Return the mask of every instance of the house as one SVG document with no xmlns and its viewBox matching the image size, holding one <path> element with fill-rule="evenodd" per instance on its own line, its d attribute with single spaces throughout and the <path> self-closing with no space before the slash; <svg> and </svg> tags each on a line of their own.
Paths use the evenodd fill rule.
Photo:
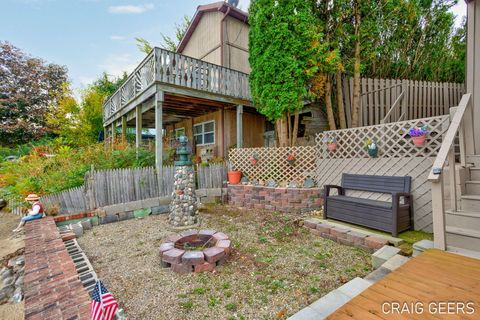
<svg viewBox="0 0 480 320">
<path fill-rule="evenodd" d="M 156 48 L 145 58 L 124 83 L 104 104 L 104 126 L 109 137 L 114 136 L 117 127 L 122 127 L 122 134 L 126 134 L 127 127 L 136 127 L 138 148 L 141 144 L 141 130 L 147 128 L 156 130 L 156 150 L 158 159 L 163 158 L 163 149 L 171 146 L 170 142 L 180 135 L 186 135 L 191 142 L 195 153 L 206 159 L 214 157 L 225 157 L 231 147 L 261 147 L 270 142 L 265 139 L 265 131 L 272 131 L 272 126 L 252 105 L 247 74 L 250 70 L 248 62 L 248 14 L 237 8 L 224 2 L 218 2 L 199 6 L 185 35 L 179 45 L 177 52 Z"/>
</svg>

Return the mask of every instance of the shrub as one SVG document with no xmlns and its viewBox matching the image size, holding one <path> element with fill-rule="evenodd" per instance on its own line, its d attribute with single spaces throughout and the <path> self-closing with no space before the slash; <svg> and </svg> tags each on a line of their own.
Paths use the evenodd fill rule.
<svg viewBox="0 0 480 320">
<path fill-rule="evenodd" d="M 62 141 L 53 140 L 41 146 L 37 146 L 26 155 L 22 155 L 18 161 L 7 162 L 9 161 L 0 162 L 0 195 L 7 195 L 20 200 L 32 192 L 42 195 L 58 192 L 83 185 L 85 173 L 93 167 L 98 170 L 105 169 L 154 166 L 155 162 L 155 156 L 153 151 L 139 149 L 138 156 L 135 148 L 125 145 L 116 145 L 113 151 L 102 144 L 97 144 L 76 148 L 62 144 Z"/>
</svg>

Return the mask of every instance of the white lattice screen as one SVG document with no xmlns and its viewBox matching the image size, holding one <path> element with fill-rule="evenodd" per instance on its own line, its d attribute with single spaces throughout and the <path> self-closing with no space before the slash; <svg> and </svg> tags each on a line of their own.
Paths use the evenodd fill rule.
<svg viewBox="0 0 480 320">
<path fill-rule="evenodd" d="M 363 158 L 369 158 L 368 153 L 364 147 L 364 141 L 367 137 L 377 142 L 378 150 L 378 158 L 417 157 L 428 157 L 435 156 L 440 148 L 442 142 L 443 136 L 447 131 L 449 123 L 449 115 L 420 119 L 370 126 L 323 132 L 316 135 L 316 144 L 320 157 L 328 159 Z M 428 127 L 428 132 L 426 142 L 424 147 L 416 147 L 413 143 L 408 135 L 408 130 L 413 127 L 421 127 L 425 125 Z M 336 151 L 328 151 L 324 138 L 335 138 L 337 145 Z"/>
<path fill-rule="evenodd" d="M 314 177 L 316 169 L 315 161 L 316 157 L 315 155 L 316 149 L 314 146 L 299 146 L 297 147 L 267 148 L 252 148 L 232 149 L 229 153 L 229 160 L 233 169 L 240 171 L 251 180 L 255 179 L 265 181 L 272 179 L 278 182 L 289 182 L 294 181 L 301 184 L 307 177 Z M 289 154 L 295 155 L 296 160 L 294 165 L 290 165 L 287 160 Z M 258 159 L 257 164 L 253 165 L 249 159 L 254 154 Z"/>
</svg>

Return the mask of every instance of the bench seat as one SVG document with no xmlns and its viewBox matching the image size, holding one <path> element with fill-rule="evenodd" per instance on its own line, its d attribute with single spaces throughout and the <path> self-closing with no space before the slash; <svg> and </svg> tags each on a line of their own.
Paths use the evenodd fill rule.
<svg viewBox="0 0 480 320">
<path fill-rule="evenodd" d="M 390 232 L 393 236 L 397 236 L 399 232 L 411 229 L 413 225 L 412 220 L 412 201 L 410 193 L 411 178 L 407 176 L 403 177 L 391 176 L 374 176 L 364 175 L 342 174 L 342 186 L 330 185 L 325 185 L 324 218 L 334 219 L 351 223 L 383 231 Z M 347 195 L 348 190 L 390 194 L 391 200 L 385 201 Z M 330 194 L 331 189 L 337 189 L 337 195 Z"/>
<path fill-rule="evenodd" d="M 348 196 L 338 195 L 334 195 L 329 197 L 329 201 L 338 202 L 344 202 L 353 203 L 370 206 L 381 207 L 391 209 L 392 207 L 392 203 L 390 202 L 383 201 L 364 198 L 360 198 Z"/>
</svg>

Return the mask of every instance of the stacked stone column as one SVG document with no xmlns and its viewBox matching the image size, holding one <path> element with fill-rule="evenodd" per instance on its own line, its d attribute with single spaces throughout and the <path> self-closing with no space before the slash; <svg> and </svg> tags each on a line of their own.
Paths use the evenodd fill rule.
<svg viewBox="0 0 480 320">
<path fill-rule="evenodd" d="M 174 190 L 172 196 L 172 201 L 170 210 L 169 221 L 170 225 L 177 227 L 191 226 L 197 224 L 198 220 L 197 198 L 195 192 L 194 170 L 192 166 L 176 166 L 175 169 L 174 180 Z"/>
</svg>

